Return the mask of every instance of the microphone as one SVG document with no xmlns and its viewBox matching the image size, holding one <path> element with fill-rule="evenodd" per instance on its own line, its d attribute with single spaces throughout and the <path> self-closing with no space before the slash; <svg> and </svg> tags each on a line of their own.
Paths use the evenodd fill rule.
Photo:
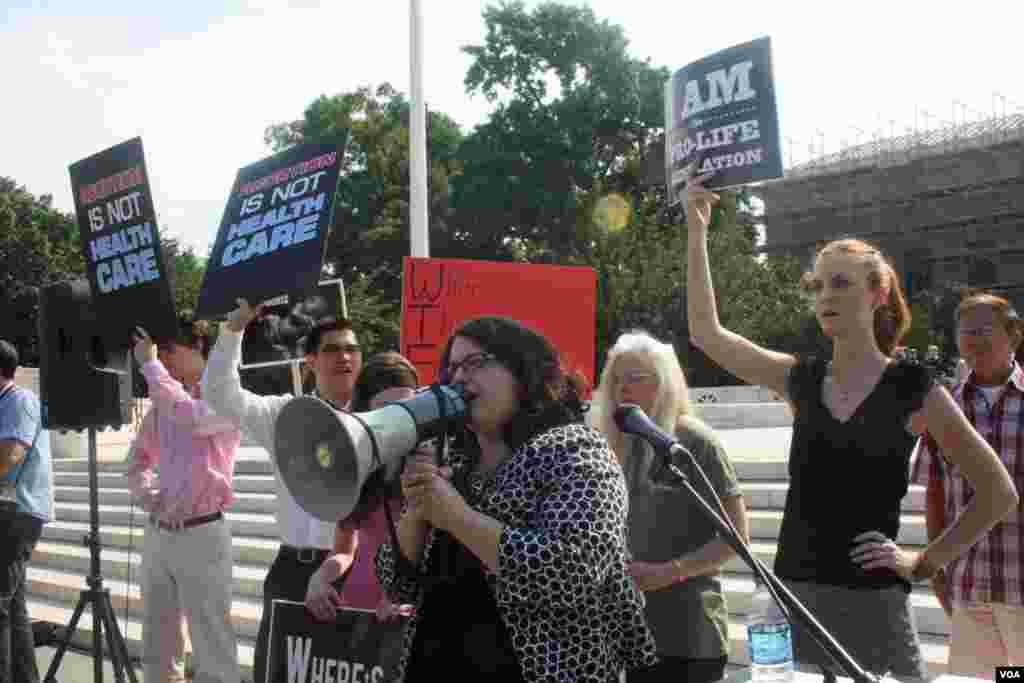
<svg viewBox="0 0 1024 683">
<path fill-rule="evenodd" d="M 669 452 L 681 452 L 685 453 L 685 449 L 679 444 L 676 438 L 659 428 L 646 414 L 640 407 L 634 404 L 622 404 L 613 414 L 614 422 L 622 432 L 631 434 L 641 437 L 657 450 Z"/>
</svg>

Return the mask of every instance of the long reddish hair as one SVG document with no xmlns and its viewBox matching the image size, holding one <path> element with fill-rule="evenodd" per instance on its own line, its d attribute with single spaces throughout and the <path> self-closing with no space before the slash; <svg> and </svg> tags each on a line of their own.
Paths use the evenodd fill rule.
<svg viewBox="0 0 1024 683">
<path fill-rule="evenodd" d="M 868 283 L 873 291 L 882 290 L 886 292 L 885 301 L 874 311 L 874 332 L 877 345 L 884 354 L 890 355 L 910 329 L 911 323 L 911 312 L 895 269 L 879 248 L 862 240 L 854 238 L 844 238 L 829 242 L 817 253 L 816 260 L 829 253 L 841 253 L 859 257 L 868 269 Z"/>
</svg>

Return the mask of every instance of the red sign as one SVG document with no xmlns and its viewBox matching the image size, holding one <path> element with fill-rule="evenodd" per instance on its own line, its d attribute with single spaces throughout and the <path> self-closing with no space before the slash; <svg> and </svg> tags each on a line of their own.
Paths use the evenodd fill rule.
<svg viewBox="0 0 1024 683">
<path fill-rule="evenodd" d="M 586 267 L 541 265 L 473 260 L 406 257 L 404 261 L 401 337 L 402 352 L 417 368 L 421 381 L 425 383 L 436 381 L 440 358 L 449 335 L 463 322 L 481 316 L 500 316 L 514 319 L 547 337 L 561 353 L 567 367 L 581 371 L 592 386 L 594 381 L 596 278 L 594 270 Z"/>
</svg>

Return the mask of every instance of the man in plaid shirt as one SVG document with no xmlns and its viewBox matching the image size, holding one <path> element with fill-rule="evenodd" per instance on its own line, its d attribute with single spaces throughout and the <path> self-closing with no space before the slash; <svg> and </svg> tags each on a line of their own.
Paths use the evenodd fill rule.
<svg viewBox="0 0 1024 683">
<path fill-rule="evenodd" d="M 952 621 L 949 673 L 993 679 L 995 666 L 1024 665 L 1024 506 L 1020 505 L 966 553 L 935 575 L 932 581 L 934 592 Z M 968 295 L 959 305 L 956 313 L 958 346 L 971 371 L 953 390 L 953 395 L 970 422 L 992 446 L 1008 470 L 1018 490 L 1024 491 L 1024 371 L 1013 355 L 1021 343 L 1023 327 L 1019 315 L 1005 299 L 986 293 Z M 920 442 L 910 479 L 927 487 L 926 520 L 929 541 L 940 535 L 968 506 L 975 494 L 960 470 L 947 461 L 930 435 L 926 433 Z"/>
</svg>

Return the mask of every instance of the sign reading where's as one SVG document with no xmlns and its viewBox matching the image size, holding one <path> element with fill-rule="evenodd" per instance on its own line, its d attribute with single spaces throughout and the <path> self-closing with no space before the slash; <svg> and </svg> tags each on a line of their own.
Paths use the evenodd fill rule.
<svg viewBox="0 0 1024 683">
<path fill-rule="evenodd" d="M 97 332 L 108 349 L 127 348 L 135 325 L 143 326 L 156 340 L 171 339 L 178 333 L 173 297 L 160 246 L 160 240 L 145 163 L 141 138 L 134 138 L 73 164 L 69 168 L 81 243 L 98 323 Z"/>
<path fill-rule="evenodd" d="M 335 194 L 344 145 L 343 141 L 300 145 L 243 168 L 238 172 L 207 267 L 200 293 L 197 311 L 201 317 L 222 317 L 236 307 L 236 299 L 244 298 L 254 305 L 286 293 L 308 295 L 315 293 L 321 272 L 323 245 L 332 222 Z"/>
<path fill-rule="evenodd" d="M 271 612 L 266 679 L 260 683 L 311 683 L 331 681 L 350 683 L 388 683 L 397 679 L 396 672 L 402 652 L 404 631 L 408 623 L 408 617 L 400 616 L 381 622 L 373 611 L 345 608 L 337 609 L 336 620 L 328 622 L 314 620 L 303 603 L 274 599 Z"/>
</svg>

